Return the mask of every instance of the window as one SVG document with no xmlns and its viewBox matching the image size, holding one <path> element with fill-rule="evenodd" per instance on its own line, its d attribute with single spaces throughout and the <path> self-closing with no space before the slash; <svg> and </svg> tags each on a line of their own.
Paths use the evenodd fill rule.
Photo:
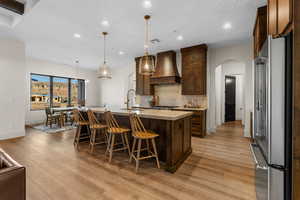
<svg viewBox="0 0 300 200">
<path fill-rule="evenodd" d="M 48 76 L 36 75 L 32 74 L 31 77 L 31 109 L 36 110 L 44 109 L 45 107 L 49 107 L 50 105 L 50 77 Z"/>
<path fill-rule="evenodd" d="M 31 110 L 39 110 L 44 109 L 47 107 L 63 107 L 85 105 L 85 81 L 80 79 L 74 79 L 62 77 L 58 77 L 50 76 L 45 75 L 31 74 Z"/>
<path fill-rule="evenodd" d="M 78 80 L 72 79 L 71 82 L 71 104 L 75 106 L 78 106 L 79 101 L 78 90 L 79 85 L 78 84 Z"/>
<path fill-rule="evenodd" d="M 67 107 L 69 104 L 69 79 L 65 78 L 63 78 L 53 77 L 53 88 L 52 105 L 54 107 Z"/>
</svg>

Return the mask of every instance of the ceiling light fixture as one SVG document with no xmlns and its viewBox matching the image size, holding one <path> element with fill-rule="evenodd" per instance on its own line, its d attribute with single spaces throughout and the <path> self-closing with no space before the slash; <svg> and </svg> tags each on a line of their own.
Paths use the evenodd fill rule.
<svg viewBox="0 0 300 200">
<path fill-rule="evenodd" d="M 139 73 L 143 75 L 152 75 L 155 71 L 155 63 L 154 56 L 149 55 L 149 24 L 150 16 L 148 15 L 144 16 L 144 17 L 146 24 L 145 42 L 144 47 L 144 56 L 140 58 L 139 63 Z"/>
<path fill-rule="evenodd" d="M 228 30 L 232 28 L 232 27 L 231 23 L 228 22 L 223 25 L 223 29 Z"/>
<path fill-rule="evenodd" d="M 150 0 L 147 0 L 143 1 L 143 7 L 146 9 L 150 9 L 152 6 L 152 4 Z"/>
<path fill-rule="evenodd" d="M 107 27 L 110 25 L 108 21 L 109 20 L 104 20 L 101 22 L 102 26 Z"/>
<path fill-rule="evenodd" d="M 109 66 L 107 65 L 106 58 L 106 36 L 109 34 L 106 32 L 101 33 L 103 34 L 104 42 L 104 60 L 103 64 L 99 67 L 99 69 L 97 73 L 97 77 L 100 79 L 111 79 L 112 77 L 111 71 Z"/>
<path fill-rule="evenodd" d="M 179 35 L 179 37 L 178 35 L 176 39 L 180 41 L 183 40 L 183 36 L 181 35 Z"/>
<path fill-rule="evenodd" d="M 119 51 L 119 55 L 124 55 L 124 52 L 123 51 Z"/>
<path fill-rule="evenodd" d="M 81 38 L 81 35 L 77 33 L 76 32 L 73 36 L 76 38 Z"/>
</svg>

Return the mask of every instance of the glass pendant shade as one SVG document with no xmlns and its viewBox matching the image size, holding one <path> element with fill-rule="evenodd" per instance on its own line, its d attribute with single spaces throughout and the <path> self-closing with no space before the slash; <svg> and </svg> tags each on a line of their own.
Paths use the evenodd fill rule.
<svg viewBox="0 0 300 200">
<path fill-rule="evenodd" d="M 145 55 L 144 56 L 140 58 L 139 63 L 139 73 L 143 75 L 152 75 L 155 71 L 155 60 L 154 56 L 152 56 L 147 54 Z"/>
<path fill-rule="evenodd" d="M 112 75 L 110 67 L 107 65 L 106 60 L 106 36 L 108 33 L 106 32 L 101 33 L 103 34 L 104 38 L 104 62 L 99 68 L 97 74 L 97 78 L 102 79 L 111 79 L 112 77 Z"/>
<path fill-rule="evenodd" d="M 112 77 L 112 75 L 110 67 L 105 63 L 104 64 L 100 66 L 98 71 L 97 74 L 97 78 L 102 79 L 111 79 Z"/>
<path fill-rule="evenodd" d="M 139 74 L 146 75 L 152 75 L 155 71 L 155 57 L 151 55 L 149 55 L 149 24 L 150 16 L 148 15 L 147 14 L 144 18 L 146 23 L 146 32 L 145 39 L 144 52 L 144 56 L 140 58 L 139 63 Z"/>
</svg>

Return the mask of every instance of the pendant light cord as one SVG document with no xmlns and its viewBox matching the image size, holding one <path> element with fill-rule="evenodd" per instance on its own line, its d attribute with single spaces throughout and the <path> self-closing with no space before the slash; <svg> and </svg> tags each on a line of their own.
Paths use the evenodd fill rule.
<svg viewBox="0 0 300 200">
<path fill-rule="evenodd" d="M 145 54 L 148 54 L 149 46 L 149 22 L 150 16 L 146 15 L 148 16 L 145 16 L 145 22 L 146 20 L 145 26 L 146 26 L 145 30 L 146 28 L 145 39 L 145 44 L 144 51 L 145 49 Z"/>
<path fill-rule="evenodd" d="M 104 64 L 106 64 L 106 33 L 103 33 L 104 37 Z"/>
</svg>

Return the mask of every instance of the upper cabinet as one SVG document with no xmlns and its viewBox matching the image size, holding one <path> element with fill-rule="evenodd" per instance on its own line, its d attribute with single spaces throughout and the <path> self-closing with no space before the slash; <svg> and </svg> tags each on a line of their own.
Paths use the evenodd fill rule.
<svg viewBox="0 0 300 200">
<path fill-rule="evenodd" d="M 267 6 L 262 7 L 258 8 L 257 13 L 257 15 L 254 29 L 253 33 L 254 41 L 253 39 L 254 45 L 254 57 L 257 57 L 259 53 L 263 46 L 263 45 L 267 38 L 267 29 L 268 25 L 267 20 L 268 22 L 268 17 Z"/>
<path fill-rule="evenodd" d="M 286 35 L 287 34 L 291 31 L 293 19 L 293 14 L 292 9 L 293 11 L 293 1 L 291 0 L 268 0 L 268 34 L 273 36 L 274 38 Z"/>
<path fill-rule="evenodd" d="M 137 57 L 136 59 L 135 57 L 136 65 L 136 94 L 139 95 L 154 95 L 154 86 L 152 85 L 150 85 L 150 77 L 152 76 L 145 75 L 141 75 L 139 72 L 139 62 L 141 57 Z"/>
<path fill-rule="evenodd" d="M 206 95 L 206 79 L 207 73 L 206 75 L 207 65 L 207 45 L 203 44 L 191 47 L 181 49 L 182 61 L 182 95 Z"/>
</svg>

